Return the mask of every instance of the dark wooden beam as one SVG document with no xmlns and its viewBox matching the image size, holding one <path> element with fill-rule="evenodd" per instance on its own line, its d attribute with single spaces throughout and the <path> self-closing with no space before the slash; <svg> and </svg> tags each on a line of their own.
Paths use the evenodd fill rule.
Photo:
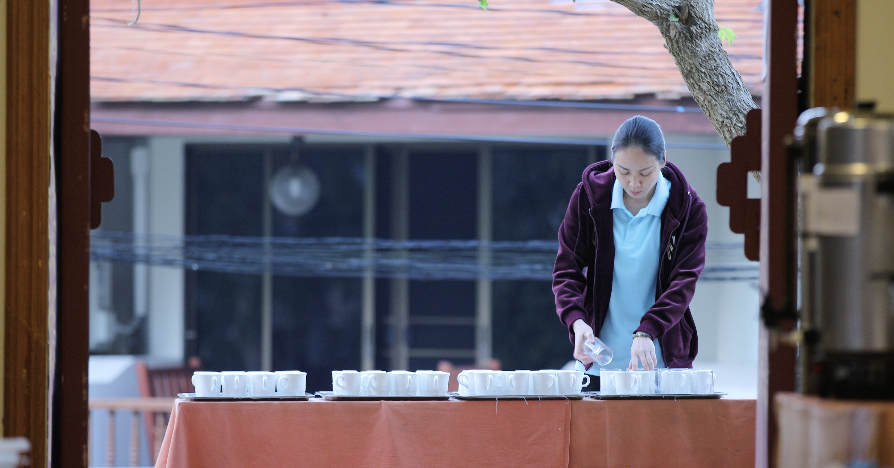
<svg viewBox="0 0 894 468">
<path fill-rule="evenodd" d="M 3 436 L 24 436 L 30 440 L 32 465 L 38 467 L 46 466 L 48 431 L 48 370 L 50 339 L 48 319 L 49 257 L 49 204 L 51 128 L 50 123 L 50 77 L 49 46 L 50 2 L 42 1 L 11 0 L 6 3 L 6 141 L 5 286 L 4 317 L 5 327 L 3 395 Z"/>
<path fill-rule="evenodd" d="M 778 427 L 773 416 L 773 398 L 776 392 L 795 390 L 796 363 L 795 348 L 775 341 L 775 333 L 789 331 L 795 326 L 793 321 L 778 317 L 788 317 L 796 301 L 794 194 L 794 176 L 786 148 L 786 138 L 793 134 L 798 114 L 797 40 L 798 28 L 798 2 L 783 0 L 768 0 L 765 9 L 768 25 L 766 52 L 768 69 L 762 101 L 761 227 L 760 284 L 763 300 L 761 328 L 759 382 L 767 382 L 767 386 L 759 389 L 757 466 L 775 466 L 775 444 Z M 773 328 L 767 329 L 767 323 L 771 323 Z"/>
<path fill-rule="evenodd" d="M 838 107 L 842 109 L 853 109 L 856 104 L 856 25 L 857 10 L 856 0 L 812 0 L 808 12 L 808 35 L 805 66 L 809 67 L 809 107 Z"/>
<path fill-rule="evenodd" d="M 55 149 L 58 219 L 58 323 L 57 381 L 54 388 L 53 467 L 86 467 L 88 463 L 87 454 L 88 394 L 87 373 L 89 354 L 89 269 L 90 191 L 91 173 L 90 169 L 89 0 L 59 0 L 58 76 L 56 82 Z"/>
</svg>

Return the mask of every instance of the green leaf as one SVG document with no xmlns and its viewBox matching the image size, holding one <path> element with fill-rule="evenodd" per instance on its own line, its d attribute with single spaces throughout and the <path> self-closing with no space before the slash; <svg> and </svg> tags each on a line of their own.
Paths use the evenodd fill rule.
<svg viewBox="0 0 894 468">
<path fill-rule="evenodd" d="M 736 38 L 736 36 L 731 28 L 725 27 L 720 27 L 718 31 L 718 36 L 721 40 L 721 44 L 725 39 L 727 41 L 729 46 L 730 46 Z"/>
<path fill-rule="evenodd" d="M 670 15 L 669 20 L 672 22 L 678 22 L 679 20 L 679 18 L 672 12 Z"/>
<path fill-rule="evenodd" d="M 479 0 L 479 8 L 485 10 L 487 10 L 489 5 L 487 0 Z"/>
</svg>

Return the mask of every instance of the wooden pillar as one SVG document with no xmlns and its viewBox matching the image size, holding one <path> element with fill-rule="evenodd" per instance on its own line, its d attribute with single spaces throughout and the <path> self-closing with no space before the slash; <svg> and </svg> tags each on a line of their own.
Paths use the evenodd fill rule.
<svg viewBox="0 0 894 468">
<path fill-rule="evenodd" d="M 806 23 L 807 37 L 805 43 L 805 67 L 809 81 L 808 86 L 808 107 L 837 107 L 843 109 L 853 109 L 856 103 L 856 35 L 857 9 L 856 0 L 813 0 L 808 7 Z"/>
<path fill-rule="evenodd" d="M 794 189 L 792 168 L 786 150 L 786 138 L 793 134 L 798 114 L 797 91 L 797 45 L 798 3 L 786 0 L 768 0 L 765 9 L 767 25 L 766 49 L 768 68 L 762 100 L 761 189 L 760 283 L 763 304 L 761 313 L 765 320 L 770 315 L 778 316 L 794 310 L 796 299 Z M 756 463 L 758 467 L 774 466 L 776 437 L 778 427 L 773 416 L 773 395 L 778 392 L 795 390 L 796 354 L 795 347 L 776 341 L 777 332 L 791 331 L 795 325 L 794 320 L 777 320 L 776 328 L 768 329 L 762 319 L 760 331 L 759 392 L 758 401 Z"/>
<path fill-rule="evenodd" d="M 91 222 L 91 157 L 89 67 L 89 0 L 57 0 L 59 8 L 58 72 L 56 90 L 55 151 L 58 225 L 57 336 L 57 367 L 53 406 L 53 467 L 84 467 L 88 466 L 87 451 L 88 392 L 87 373 L 89 354 L 89 233 Z"/>
<path fill-rule="evenodd" d="M 5 255 L 4 274 L 5 278 L 4 325 L 3 436 L 25 436 L 31 443 L 32 466 L 46 466 L 48 429 L 48 360 L 49 356 L 48 291 L 50 151 L 51 133 L 49 43 L 50 1 L 7 0 L 6 5 L 6 95 L 5 136 L 6 170 Z"/>
</svg>

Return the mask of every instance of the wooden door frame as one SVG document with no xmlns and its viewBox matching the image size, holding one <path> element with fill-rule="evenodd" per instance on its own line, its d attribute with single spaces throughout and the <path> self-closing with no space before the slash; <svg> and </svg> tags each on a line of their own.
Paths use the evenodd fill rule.
<svg viewBox="0 0 894 468">
<path fill-rule="evenodd" d="M 55 167 L 57 195 L 58 306 L 56 368 L 53 407 L 53 467 L 88 467 L 88 419 L 89 301 L 89 236 L 91 221 L 91 182 L 94 170 L 91 166 L 90 102 L 89 0 L 57 0 L 59 4 L 58 53 L 55 124 Z"/>
<path fill-rule="evenodd" d="M 89 95 L 89 0 L 6 0 L 6 29 L 5 194 L 4 333 L 3 436 L 26 436 L 31 443 L 32 466 L 44 467 L 51 451 L 53 467 L 87 467 L 87 372 L 89 331 L 88 306 L 90 197 Z M 57 64 L 50 63 L 50 46 L 58 45 Z M 55 113 L 51 108 L 53 65 L 55 69 Z M 55 178 L 55 204 L 49 193 L 53 174 Z M 51 363 L 55 361 L 55 371 L 51 377 Z M 51 242 L 54 231 L 57 243 Z"/>
<path fill-rule="evenodd" d="M 3 436 L 26 436 L 31 443 L 31 458 L 34 466 L 45 466 L 47 458 L 48 425 L 49 307 L 49 203 L 51 131 L 49 45 L 50 1 L 6 0 L 6 142 L 5 271 L 4 326 Z"/>
</svg>

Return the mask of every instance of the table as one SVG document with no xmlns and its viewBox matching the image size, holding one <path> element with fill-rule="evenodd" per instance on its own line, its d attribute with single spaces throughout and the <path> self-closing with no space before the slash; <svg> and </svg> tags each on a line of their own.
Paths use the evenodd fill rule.
<svg viewBox="0 0 894 468">
<path fill-rule="evenodd" d="M 526 467 L 703 466 L 754 467 L 755 400 L 699 400 L 599 401 L 595 400 L 405 401 L 313 401 L 176 401 L 155 468 L 195 468 L 229 466 L 376 467 L 416 467 L 501 466 Z"/>
<path fill-rule="evenodd" d="M 755 432 L 756 400 L 718 400 L 583 400 L 572 404 L 570 467 L 724 467 L 755 467 Z"/>
</svg>

